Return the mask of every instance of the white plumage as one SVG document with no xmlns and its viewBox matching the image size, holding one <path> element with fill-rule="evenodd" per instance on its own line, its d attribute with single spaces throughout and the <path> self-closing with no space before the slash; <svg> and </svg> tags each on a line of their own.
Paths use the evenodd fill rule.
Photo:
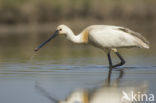
<svg viewBox="0 0 156 103">
<path fill-rule="evenodd" d="M 134 47 L 144 48 L 148 49 L 149 47 L 149 43 L 142 35 L 127 28 L 122 27 L 118 26 L 102 25 L 92 25 L 84 29 L 80 34 L 76 35 L 73 32 L 68 26 L 64 25 L 59 25 L 61 26 L 58 26 L 55 33 L 46 41 L 40 45 L 34 50 L 37 51 L 48 42 L 53 38 L 57 36 L 58 34 L 63 35 L 69 40 L 75 43 L 82 43 L 91 44 L 99 48 L 104 49 L 107 51 L 108 61 L 109 59 L 109 65 L 111 68 L 123 65 L 125 62 L 124 60 L 117 50 L 117 48 L 121 48 Z M 118 64 L 114 65 L 112 63 L 110 54 L 111 50 L 113 50 L 119 58 L 122 61 Z"/>
<path fill-rule="evenodd" d="M 94 26 L 90 26 L 86 29 L 89 31 L 89 36 L 88 34 L 89 40 L 89 42 L 93 43 L 98 46 L 100 46 L 104 48 L 115 48 L 132 47 L 149 48 L 148 42 L 144 42 L 147 41 L 144 37 L 139 34 L 132 31 L 126 28 L 121 27 L 117 26 L 100 25 L 92 25 Z M 144 39 L 144 40 L 142 39 L 143 37 Z M 135 33 L 136 35 L 133 34 Z"/>
</svg>

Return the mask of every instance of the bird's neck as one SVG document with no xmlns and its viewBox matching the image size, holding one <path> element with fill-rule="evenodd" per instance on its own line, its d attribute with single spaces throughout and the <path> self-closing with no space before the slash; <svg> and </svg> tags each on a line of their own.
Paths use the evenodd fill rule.
<svg viewBox="0 0 156 103">
<path fill-rule="evenodd" d="M 82 38 L 82 33 L 78 34 L 79 35 L 75 35 L 72 31 L 73 30 L 69 30 L 67 35 L 67 39 L 75 43 L 84 43 L 84 42 Z"/>
</svg>

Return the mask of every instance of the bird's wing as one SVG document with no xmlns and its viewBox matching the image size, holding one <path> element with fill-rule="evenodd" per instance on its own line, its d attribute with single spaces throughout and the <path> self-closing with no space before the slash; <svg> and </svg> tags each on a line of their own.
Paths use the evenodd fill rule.
<svg viewBox="0 0 156 103">
<path fill-rule="evenodd" d="M 103 47 L 135 47 L 133 46 L 142 47 L 149 48 L 148 44 L 150 43 L 142 36 L 142 35 L 131 30 L 123 27 L 117 26 L 101 25 L 95 25 L 88 27 L 88 32 L 90 41 L 95 44 Z"/>
<path fill-rule="evenodd" d="M 98 30 L 105 30 L 105 29 L 110 29 L 110 30 L 118 30 L 127 33 L 127 34 L 130 34 L 138 38 L 138 39 L 141 39 L 144 43 L 149 44 L 149 41 L 144 37 L 140 33 L 132 31 L 132 30 L 124 27 L 121 27 L 121 26 L 112 26 L 112 25 L 93 25 L 89 27 L 90 31 L 94 30 L 95 33 L 95 29 L 97 32 Z M 97 30 L 96 29 L 97 29 Z"/>
<path fill-rule="evenodd" d="M 121 31 L 125 32 L 134 36 L 142 40 L 144 43 L 149 44 L 149 41 L 145 38 L 139 33 L 133 31 L 127 28 L 121 27 L 116 28 Z"/>
</svg>

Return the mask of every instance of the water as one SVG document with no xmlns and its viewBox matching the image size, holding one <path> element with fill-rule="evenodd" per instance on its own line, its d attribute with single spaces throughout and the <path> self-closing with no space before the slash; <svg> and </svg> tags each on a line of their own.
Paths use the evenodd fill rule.
<svg viewBox="0 0 156 103">
<path fill-rule="evenodd" d="M 58 57 L 50 58 L 52 54 L 49 53 L 50 57 L 46 57 L 44 53 L 38 53 L 28 59 L 17 58 L 11 59 L 13 58 L 6 58 L 2 60 L 0 67 L 0 103 L 53 103 L 46 94 L 35 86 L 38 86 L 48 92 L 48 95 L 58 100 L 63 100 L 73 91 L 78 88 L 84 88 L 89 90 L 93 90 L 96 88 L 100 88 L 100 86 L 107 83 L 108 70 L 106 57 L 104 55 L 103 57 L 94 55 L 90 56 L 82 57 L 79 52 L 77 57 L 63 56 L 63 59 Z M 154 65 L 155 61 L 155 57 L 150 57 L 145 58 L 140 56 L 137 56 L 133 54 L 126 57 L 128 64 L 113 71 L 111 77 L 111 83 L 117 79 L 119 75 L 121 70 L 125 73 L 124 74 L 118 83 L 119 87 L 121 86 L 126 87 L 130 86 L 135 87 L 133 86 L 145 83 L 148 85 L 147 89 L 148 93 L 156 94 L 156 66 Z M 144 51 L 139 55 L 143 55 L 146 51 Z M 137 62 L 132 65 L 133 61 L 137 61 Z M 146 59 L 141 61 L 142 58 Z M 74 49 L 73 52 L 77 52 Z M 149 59 L 152 62 L 148 62 Z M 59 54 L 54 54 L 57 55 Z"/>
</svg>

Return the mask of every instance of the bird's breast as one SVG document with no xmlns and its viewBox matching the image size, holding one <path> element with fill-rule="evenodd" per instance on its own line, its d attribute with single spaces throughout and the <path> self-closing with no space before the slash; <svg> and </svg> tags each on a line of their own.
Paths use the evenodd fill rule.
<svg viewBox="0 0 156 103">
<path fill-rule="evenodd" d="M 83 31 L 82 34 L 82 40 L 84 43 L 88 43 L 88 37 L 89 39 L 88 35 L 89 37 L 89 33 L 87 29 Z"/>
</svg>

